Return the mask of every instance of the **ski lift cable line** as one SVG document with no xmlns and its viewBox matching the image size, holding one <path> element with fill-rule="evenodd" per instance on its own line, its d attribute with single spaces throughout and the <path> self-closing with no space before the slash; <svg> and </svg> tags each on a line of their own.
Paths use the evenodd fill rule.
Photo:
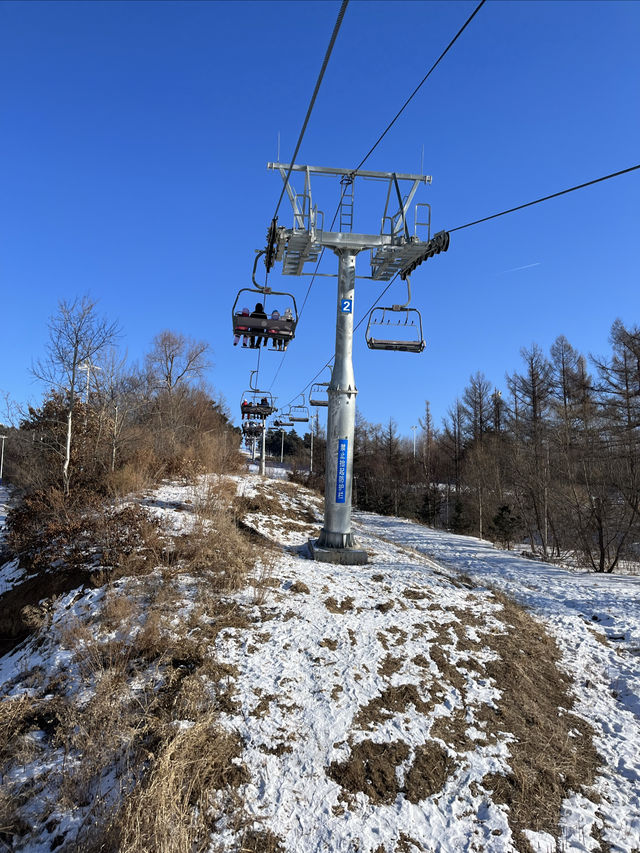
<svg viewBox="0 0 640 853">
<path fill-rule="evenodd" d="M 429 77 L 486 1 L 482 0 L 473 12 L 431 67 L 427 73 L 406 100 L 389 124 L 353 171 L 357 172 L 368 159 L 373 152 Z M 319 267 L 324 251 L 323 247 L 300 310 L 301 316 Z M 338 205 L 331 222 L 330 229 L 333 227 L 339 211 L 346 188 L 343 187 Z M 293 159 L 290 164 L 287 179 L 289 179 L 298 149 L 297 147 Z M 285 181 L 278 204 L 278 208 L 283 197 L 286 185 Z"/>
<path fill-rule="evenodd" d="M 640 169 L 640 164 L 610 174 L 549 195 L 525 204 L 514 207 L 491 216 L 485 217 L 452 229 L 448 229 L 449 233 L 473 226 L 505 215 L 525 208 L 563 195 L 604 181 Z M 376 299 L 369 309 L 354 326 L 354 332 L 359 328 L 373 308 L 375 307 L 397 278 L 399 273 L 396 273 Z M 310 386 L 331 361 L 331 358 L 305 387 L 303 391 Z"/>
<path fill-rule="evenodd" d="M 360 169 L 369 158 L 418 92 L 467 27 L 487 0 L 481 0 L 475 9 L 438 58 L 433 64 L 427 73 L 405 101 L 399 110 L 357 166 L 355 167 L 354 172 Z"/>
<path fill-rule="evenodd" d="M 369 308 L 355 325 L 353 331 L 355 332 L 367 318 L 370 313 L 386 293 L 398 277 L 399 273 L 397 273 L 388 283 Z M 291 405 L 291 403 L 305 392 L 334 360 L 333 354 L 322 367 L 307 383 L 298 394 L 293 397 L 286 405 Z M 278 373 L 284 359 L 284 354 L 279 368 Z"/>
<path fill-rule="evenodd" d="M 307 111 L 290 164 L 276 207 L 273 220 L 277 218 L 278 211 L 284 195 L 289 178 L 299 150 L 324 76 L 338 33 L 340 29 L 349 0 L 342 0 L 342 2 L 325 56 L 316 83 Z"/>
<path fill-rule="evenodd" d="M 505 215 L 572 192 L 634 171 L 640 169 L 640 164 L 633 166 L 589 181 L 540 198 L 535 200 L 506 210 L 468 223 L 451 229 L 447 229 L 449 233 L 464 229 Z"/>
<path fill-rule="evenodd" d="M 352 172 L 357 172 L 366 162 L 384 138 L 437 67 L 483 6 L 487 0 L 480 0 L 480 2 L 436 60 L 374 143 Z M 292 158 L 290 162 L 288 171 L 282 187 L 273 219 L 275 220 L 287 186 L 310 114 L 321 79 L 327 63 L 323 63 L 323 67 L 306 118 Z M 324 253 L 323 247 L 305 295 L 299 315 L 300 320 L 318 272 Z M 333 228 L 347 187 L 343 187 L 329 230 Z M 283 365 L 286 355 L 286 351 L 282 357 L 269 388 L 273 387 Z M 333 36 L 327 54 L 330 55 L 334 40 Z M 335 26 L 339 29 L 339 22 L 341 23 L 340 13 Z M 386 288 L 378 298 L 379 300 L 386 293 Z M 333 34 L 338 35 L 335 28 Z M 328 56 L 324 59 L 328 61 Z M 267 271 L 267 279 L 269 274 Z"/>
</svg>

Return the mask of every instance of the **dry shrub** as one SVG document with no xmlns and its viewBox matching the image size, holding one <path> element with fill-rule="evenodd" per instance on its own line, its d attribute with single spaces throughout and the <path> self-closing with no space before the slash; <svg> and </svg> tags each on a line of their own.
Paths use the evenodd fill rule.
<svg viewBox="0 0 640 853">
<path fill-rule="evenodd" d="M 115 590 L 111 588 L 107 590 L 106 597 L 100 616 L 100 621 L 105 628 L 110 631 L 115 631 L 121 628 L 129 628 L 134 622 L 134 617 L 139 614 L 140 605 L 138 601 L 127 595 L 121 590 Z"/>
<path fill-rule="evenodd" d="M 201 508 L 190 533 L 177 539 L 175 544 L 174 559 L 188 571 L 196 575 L 206 574 L 212 589 L 218 592 L 230 592 L 243 588 L 255 566 L 259 554 L 256 548 L 240 530 L 231 512 L 220 503 L 214 504 L 209 503 L 206 512 Z M 262 557 L 265 564 L 267 555 L 263 551 Z"/>
<path fill-rule="evenodd" d="M 107 480 L 107 492 L 117 498 L 122 498 L 128 495 L 144 491 L 155 484 L 158 471 L 158 461 L 150 450 L 148 453 L 139 453 L 135 459 L 124 464 L 108 475 Z"/>
<path fill-rule="evenodd" d="M 24 742 L 23 736 L 30 731 L 40 728 L 40 716 L 42 720 L 42 725 L 46 725 L 45 720 L 50 713 L 54 717 L 52 704 L 37 701 L 29 695 L 4 697 L 0 705 L 0 776 L 5 773 L 8 763 L 12 761 L 18 761 L 24 763 L 29 760 L 30 747 Z"/>
<path fill-rule="evenodd" d="M 155 564 L 162 550 L 158 524 L 139 507 L 128 506 L 118 510 L 105 507 L 103 499 L 89 493 L 79 493 L 70 497 L 53 488 L 28 494 L 19 506 L 11 510 L 7 518 L 8 545 L 19 557 L 22 565 L 43 573 L 72 568 L 89 572 L 98 567 L 110 577 L 147 570 L 150 563 Z"/>
<path fill-rule="evenodd" d="M 237 518 L 242 519 L 248 515 L 258 513 L 266 515 L 284 515 L 285 511 L 280 501 L 274 496 L 268 495 L 263 489 L 259 489 L 254 495 L 250 496 L 243 495 L 237 496 L 233 503 L 234 512 Z"/>
<path fill-rule="evenodd" d="M 234 473 L 245 469 L 245 458 L 239 451 L 238 443 L 232 439 L 230 433 L 226 432 L 224 434 L 206 433 L 200 434 L 192 446 L 191 450 L 193 458 L 197 459 L 204 471 L 215 473 Z"/>
<path fill-rule="evenodd" d="M 29 825 L 20 817 L 19 810 L 19 805 L 8 785 L 3 785 L 0 789 L 0 850 L 5 851 L 11 851 L 17 849 L 16 845 L 19 839 L 29 831 Z"/>
<path fill-rule="evenodd" d="M 113 828 L 119 840 L 118 849 L 121 853 L 147 853 L 154 850 L 175 853 L 191 853 L 195 849 L 204 849 L 216 822 L 235 805 L 234 789 L 248 780 L 247 771 L 239 760 L 243 746 L 238 737 L 223 730 L 216 723 L 215 714 L 208 714 L 188 728 L 170 731 L 156 752 L 154 761 L 146 780 L 130 795 Z"/>
</svg>

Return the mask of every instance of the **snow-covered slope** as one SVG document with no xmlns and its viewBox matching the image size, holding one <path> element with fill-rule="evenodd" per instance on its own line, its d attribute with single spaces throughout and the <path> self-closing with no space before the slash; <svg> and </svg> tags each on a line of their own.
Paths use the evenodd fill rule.
<svg viewBox="0 0 640 853">
<path fill-rule="evenodd" d="M 640 585 L 637 578 L 604 577 L 555 569 L 493 548 L 489 543 L 436 531 L 399 519 L 355 512 L 354 530 L 371 557 L 367 567 L 341 567 L 309 561 L 305 542 L 317 530 L 321 499 L 288 483 L 236 477 L 239 494 L 254 505 L 243 521 L 263 537 L 265 551 L 256 577 L 236 598 L 247 619 L 216 632 L 208 654 L 223 664 L 231 700 L 220 707 L 219 722 L 242 741 L 243 784 L 238 788 L 247 825 L 267 830 L 274 852 L 394 853 L 525 850 L 546 851 L 640 851 Z M 47 671 L 49 685 L 74 668 L 74 657 L 56 643 L 61 625 L 86 619 L 105 602 L 102 591 L 66 595 L 54 608 L 49 637 L 27 642 L 0 661 L 0 681 L 5 698 L 35 693 L 33 671 Z M 48 852 L 54 831 L 73 850 L 73 832 L 84 823 L 89 804 L 57 804 L 55 831 L 34 825 L 15 849 Z M 197 500 L 192 490 L 172 483 L 142 501 L 157 517 L 167 516 L 176 532 L 189 531 L 188 508 Z M 53 773 L 65 756 L 41 735 L 31 763 L 14 770 L 10 781 L 43 793 L 35 781 Z M 168 605 L 176 632 L 189 619 L 189 637 L 213 620 L 189 601 L 196 580 L 178 576 L 171 574 L 181 598 Z M 268 849 L 244 843 L 236 821 L 219 819 L 211 833 L 209 852 Z M 118 581 L 119 597 L 133 596 L 141 580 Z M 531 610 L 535 621 L 494 591 L 502 590 Z M 78 678 L 78 702 L 86 702 L 91 689 Z M 173 721 L 186 731 L 197 721 L 188 716 Z M 157 587 L 165 575 L 158 569 L 153 580 Z M 25 820 L 38 812 L 25 806 Z"/>
</svg>

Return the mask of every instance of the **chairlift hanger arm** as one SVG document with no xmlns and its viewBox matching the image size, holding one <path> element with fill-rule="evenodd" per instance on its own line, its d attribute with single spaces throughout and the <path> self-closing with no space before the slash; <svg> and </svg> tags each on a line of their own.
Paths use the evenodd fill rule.
<svg viewBox="0 0 640 853">
<path fill-rule="evenodd" d="M 410 276 L 407 274 L 405 279 L 407 286 L 407 302 L 401 305 L 399 304 L 395 304 L 391 307 L 393 311 L 400 311 L 408 308 L 410 304 L 411 300 Z"/>
<path fill-rule="evenodd" d="M 267 250 L 256 250 L 256 256 L 254 262 L 252 274 L 252 281 L 255 287 L 266 295 L 266 294 L 270 293 L 270 289 L 266 285 L 262 286 L 257 283 L 255 276 L 256 276 L 257 266 L 259 260 L 264 254 L 265 256 Z"/>
</svg>

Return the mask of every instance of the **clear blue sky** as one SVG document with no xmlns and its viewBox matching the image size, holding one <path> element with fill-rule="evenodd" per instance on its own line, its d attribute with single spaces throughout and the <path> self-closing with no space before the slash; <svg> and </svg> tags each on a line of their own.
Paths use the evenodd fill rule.
<svg viewBox="0 0 640 853">
<path fill-rule="evenodd" d="M 0 5 L 0 315 L 2 319 L 0 389 L 19 402 L 39 402 L 43 390 L 30 379 L 29 366 L 43 352 L 48 322 L 59 301 L 87 293 L 99 300 L 100 311 L 123 326 L 122 344 L 132 360 L 141 359 L 155 334 L 166 328 L 211 342 L 214 366 L 209 379 L 235 416 L 256 355 L 232 346 L 230 311 L 237 290 L 248 285 L 255 249 L 262 248 L 282 179 L 265 165 L 276 158 L 279 132 L 283 162 L 291 156 L 339 7 L 339 2 L 5 2 Z M 434 178 L 421 197 L 432 204 L 434 230 L 449 228 L 640 162 L 640 2 L 499 2 L 489 0 L 367 163 L 369 169 L 418 173 L 424 145 L 424 171 Z M 429 399 L 437 424 L 474 371 L 482 370 L 497 387 L 520 364 L 519 349 L 535 341 L 545 349 L 561 333 L 582 352 L 606 353 L 610 324 L 618 316 L 628 323 L 640 322 L 638 239 L 640 172 L 636 172 L 452 235 L 450 251 L 425 263 L 413 276 L 414 305 L 422 311 L 427 349 L 421 356 L 368 351 L 360 329 L 353 347 L 359 407 L 366 420 L 384 423 L 392 416 L 405 436 Z M 475 2 L 371 2 L 351 0 L 297 161 L 322 166 L 354 167 L 474 8 Z M 302 320 L 272 390 L 283 404 L 295 396 L 333 353 L 336 280 L 323 278 L 315 281 Z M 359 320 L 383 286 L 362 280 L 357 284 L 355 314 Z M 330 218 L 338 196 L 338 183 L 322 178 L 314 197 Z M 303 299 L 310 279 L 280 276 L 278 265 L 269 282 Z M 385 199 L 372 199 L 367 188 L 359 213 L 375 230 Z M 281 355 L 263 354 L 259 385 L 270 389 Z M 290 207 L 284 199 L 279 222 L 291 225 Z M 333 254 L 323 261 L 323 271 L 336 272 Z M 388 299 L 398 302 L 402 289 L 393 287 Z M 359 257 L 358 273 L 367 272 L 366 257 Z"/>
</svg>

